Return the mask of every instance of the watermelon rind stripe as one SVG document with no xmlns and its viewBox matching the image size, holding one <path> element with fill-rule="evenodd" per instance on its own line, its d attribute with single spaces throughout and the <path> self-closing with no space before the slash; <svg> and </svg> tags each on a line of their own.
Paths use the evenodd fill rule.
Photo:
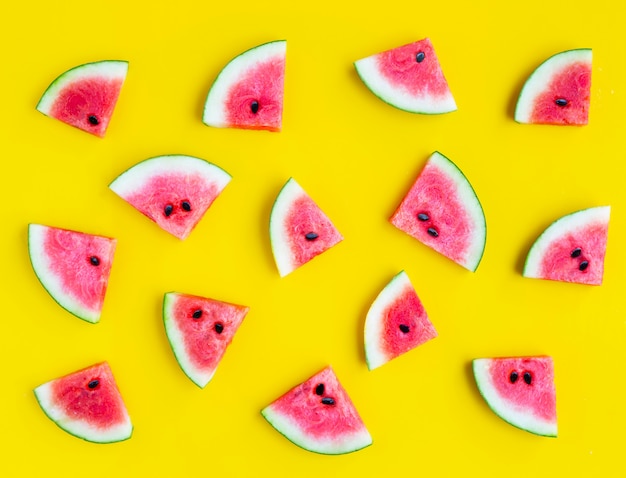
<svg viewBox="0 0 626 478">
<path fill-rule="evenodd" d="M 357 451 L 366 447 L 372 444 L 372 437 L 365 427 L 355 432 L 338 436 L 330 437 L 326 439 L 316 439 L 306 434 L 298 424 L 287 415 L 280 412 L 271 405 L 261 411 L 261 413 L 268 422 L 279 432 L 289 440 L 295 444 L 306 450 L 320 454 L 331 455 L 345 454 Z"/>
<path fill-rule="evenodd" d="M 527 410 L 521 409 L 515 409 L 511 402 L 506 401 L 501 397 L 492 381 L 489 370 L 493 359 L 487 358 L 473 360 L 472 365 L 473 373 L 480 393 L 493 412 L 508 423 L 516 427 L 540 436 L 557 437 L 557 423 L 544 420 L 536 416 Z"/>
<path fill-rule="evenodd" d="M 562 237 L 566 237 L 578 230 L 583 230 L 591 224 L 601 223 L 608 224 L 610 217 L 610 206 L 598 206 L 577 211 L 566 215 L 558 219 L 548 226 L 532 245 L 525 262 L 523 272 L 523 276 L 529 278 L 543 278 L 542 269 L 542 264 L 546 251 L 557 241 Z"/>
<path fill-rule="evenodd" d="M 106 60 L 79 65 L 66 71 L 56 78 L 46 89 L 36 107 L 37 110 L 46 115 L 50 115 L 52 105 L 54 104 L 60 92 L 69 84 L 76 80 L 85 78 L 94 77 L 105 79 L 125 79 L 128 69 L 128 62 L 123 60 Z"/>
<path fill-rule="evenodd" d="M 105 429 L 89 425 L 83 421 L 74 419 L 66 414 L 61 408 L 54 403 L 52 392 L 52 386 L 53 382 L 49 382 L 35 388 L 34 393 L 37 400 L 44 413 L 59 427 L 74 436 L 90 442 L 106 444 L 126 440 L 132 436 L 133 428 L 130 418 L 127 413 L 124 422 Z"/>
<path fill-rule="evenodd" d="M 573 64 L 582 62 L 591 65 L 592 61 L 592 50 L 588 48 L 582 48 L 563 51 L 552 56 L 538 66 L 525 83 L 519 95 L 515 111 L 514 118 L 516 122 L 526 124 L 531 122 L 533 109 L 538 96 L 543 93 L 550 84 L 552 77 L 567 68 Z"/>
<path fill-rule="evenodd" d="M 290 234 L 285 229 L 285 221 L 293 203 L 303 196 L 308 195 L 299 184 L 291 177 L 281 189 L 273 205 L 270 217 L 270 240 L 273 253 L 280 277 L 284 277 L 297 268 L 297 266 L 294 261 L 289 241 Z"/>
<path fill-rule="evenodd" d="M 262 44 L 245 51 L 234 58 L 221 70 L 210 89 L 206 99 L 203 114 L 203 123 L 209 126 L 223 128 L 228 126 L 226 108 L 226 103 L 231 87 L 249 70 L 258 64 L 266 62 L 276 57 L 286 57 L 286 40 L 277 40 Z"/>
</svg>

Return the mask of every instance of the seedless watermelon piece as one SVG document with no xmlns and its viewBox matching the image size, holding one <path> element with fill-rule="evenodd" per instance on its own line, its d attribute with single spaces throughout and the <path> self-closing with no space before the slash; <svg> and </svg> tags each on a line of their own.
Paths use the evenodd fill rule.
<svg viewBox="0 0 626 478">
<path fill-rule="evenodd" d="M 610 215 L 610 206 L 602 206 L 582 210 L 564 216 L 553 223 L 540 235 L 531 248 L 526 259 L 523 273 L 525 277 L 571 282 L 593 285 L 601 285 L 603 280 L 604 264 L 608 234 L 608 227 Z"/>
<path fill-rule="evenodd" d="M 231 179 L 229 174 L 217 166 L 199 158 L 182 155 L 167 155 L 152 158 L 142 161 L 121 174 L 109 185 L 110 189 L 166 231 L 184 241 Z"/>
<path fill-rule="evenodd" d="M 286 41 L 280 40 L 259 45 L 238 55 L 225 66 L 214 82 L 208 94 L 204 107 L 203 122 L 209 126 L 224 128 L 260 129 L 278 132 L 282 126 L 282 121 L 286 51 Z"/>
<path fill-rule="evenodd" d="M 437 337 L 437 333 L 428 316 L 408 276 L 405 271 L 401 271 L 387 284 L 374 301 L 367 314 L 365 324 L 365 352 L 368 368 L 372 370 L 432 339 Z"/>
<path fill-rule="evenodd" d="M 281 277 L 285 276 L 320 254 L 326 251 L 343 240 L 342 236 L 327 216 L 294 179 L 290 178 L 278 194 L 272 209 L 270 219 L 270 239 L 275 261 Z"/>
<path fill-rule="evenodd" d="M 455 164 L 439 152 L 434 152 L 427 162 L 409 191 L 390 219 L 393 225 L 440 253 L 471 271 L 475 271 L 483 255 L 486 241 L 486 223 L 482 207 L 471 185 L 465 176 Z"/>
<path fill-rule="evenodd" d="M 65 72 L 52 82 L 41 97 L 36 109 L 42 113 L 97 136 L 104 137 L 128 71 L 128 61 L 107 60 L 80 65 Z"/>
<path fill-rule="evenodd" d="M 296 445 L 313 452 L 334 455 L 354 452 L 372 444 L 372 438 L 347 393 L 338 380 L 332 368 L 329 366 L 286 393 L 262 410 L 262 414 L 273 427 Z"/>
<path fill-rule="evenodd" d="M 184 372 L 195 384 L 202 388 L 211 380 L 225 352 L 250 308 L 211 299 L 182 293 L 171 292 L 165 294 L 163 306 L 163 317 L 166 333 L 177 361 Z"/>
<path fill-rule="evenodd" d="M 28 244 L 30 260 L 35 273 L 43 286 L 57 303 L 74 315 L 92 324 L 99 321 L 103 305 L 116 245 L 116 239 L 37 224 L 30 224 L 28 228 Z"/>
<path fill-rule="evenodd" d="M 550 57 L 535 70 L 526 82 L 519 96 L 515 113 L 515 120 L 520 123 L 537 124 L 568 125 L 586 125 L 588 121 L 592 65 L 592 49 L 576 49 L 562 52 Z"/>
<path fill-rule="evenodd" d="M 354 63 L 358 74 L 367 87 L 378 97 L 392 106 L 412 113 L 437 114 L 452 112 L 458 109 L 444 75 L 430 39 L 426 38 L 419 41 L 382 52 L 359 60 Z"/>
<path fill-rule="evenodd" d="M 127 410 L 108 363 L 102 362 L 43 384 L 33 390 L 37 400 L 47 416 L 62 429 L 75 436 L 91 442 L 100 443 L 108 443 L 122 441 L 131 437 L 133 429 Z"/>
<path fill-rule="evenodd" d="M 557 437 L 556 397 L 553 364 L 552 358 L 547 356 L 536 357 L 511 357 L 474 359 L 473 364 L 473 371 L 477 385 L 482 396 L 493 411 L 504 420 L 517 427 L 538 435 Z"/>
</svg>

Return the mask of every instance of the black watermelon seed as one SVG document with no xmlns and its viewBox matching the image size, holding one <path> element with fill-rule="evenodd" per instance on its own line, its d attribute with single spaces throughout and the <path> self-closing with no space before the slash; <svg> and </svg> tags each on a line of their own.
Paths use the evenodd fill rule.
<svg viewBox="0 0 626 478">
<path fill-rule="evenodd" d="M 568 101 L 566 99 L 562 98 L 558 98 L 555 100 L 555 104 L 561 107 L 567 106 L 568 105 Z"/>
<path fill-rule="evenodd" d="M 418 220 L 421 221 L 427 221 L 430 219 L 428 214 L 424 213 L 419 213 L 417 216 Z"/>
<path fill-rule="evenodd" d="M 165 206 L 164 211 L 165 216 L 168 217 L 172 214 L 173 210 L 173 206 L 170 204 L 169 204 Z"/>
<path fill-rule="evenodd" d="M 421 51 L 416 54 L 416 61 L 419 63 L 423 62 L 425 58 L 425 53 L 422 51 Z"/>
<path fill-rule="evenodd" d="M 88 383 L 88 388 L 93 390 L 99 386 L 99 380 L 95 379 Z"/>
<path fill-rule="evenodd" d="M 579 264 L 579 270 L 582 271 L 586 270 L 588 268 L 589 264 L 589 262 L 585 260 Z"/>
<path fill-rule="evenodd" d="M 523 377 L 524 382 L 529 385 L 530 385 L 532 381 L 532 377 L 530 373 L 528 372 L 524 372 Z"/>
<path fill-rule="evenodd" d="M 322 397 L 321 403 L 325 405 L 335 405 L 335 402 L 333 398 L 328 397 L 324 397 L 323 399 Z"/>
<path fill-rule="evenodd" d="M 427 233 L 433 237 L 438 237 L 439 234 L 437 230 L 431 227 L 427 229 Z"/>
<path fill-rule="evenodd" d="M 98 266 L 100 263 L 100 262 L 99 258 L 95 256 L 91 256 L 89 259 L 90 263 L 94 266 Z"/>
<path fill-rule="evenodd" d="M 312 241 L 318 238 L 319 237 L 317 233 L 313 232 L 308 232 L 310 233 L 305 234 L 305 239 L 309 241 Z"/>
<path fill-rule="evenodd" d="M 400 330 L 405 334 L 406 334 L 410 331 L 410 327 L 404 324 L 400 324 L 399 327 Z"/>
<path fill-rule="evenodd" d="M 581 248 L 577 247 L 572 251 L 570 255 L 572 258 L 576 258 L 580 256 L 582 253 L 582 252 Z"/>
<path fill-rule="evenodd" d="M 182 209 L 188 212 L 191 211 L 191 206 L 189 202 L 187 201 L 183 201 L 181 204 Z"/>
<path fill-rule="evenodd" d="M 198 309 L 193 312 L 192 316 L 194 319 L 198 319 L 201 318 L 203 313 L 201 309 Z"/>
<path fill-rule="evenodd" d="M 250 107 L 251 110 L 253 114 L 257 114 L 259 110 L 259 105 L 258 101 L 255 100 L 251 102 Z"/>
<path fill-rule="evenodd" d="M 320 396 L 323 395 L 325 388 L 324 384 L 322 382 L 315 387 L 315 393 Z"/>
<path fill-rule="evenodd" d="M 518 373 L 515 371 L 511 372 L 511 373 L 509 378 L 511 383 L 515 383 L 518 379 Z"/>
<path fill-rule="evenodd" d="M 89 115 L 88 118 L 89 123 L 94 126 L 99 124 L 99 122 L 98 118 L 94 115 Z"/>
<path fill-rule="evenodd" d="M 217 333 L 220 334 L 223 332 L 224 328 L 223 324 L 222 324 L 218 322 L 216 324 L 215 322 L 214 328 Z"/>
</svg>

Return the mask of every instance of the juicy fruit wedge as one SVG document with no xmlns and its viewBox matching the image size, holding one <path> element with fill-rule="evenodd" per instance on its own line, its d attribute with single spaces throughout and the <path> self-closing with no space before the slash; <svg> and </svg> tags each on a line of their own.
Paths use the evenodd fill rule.
<svg viewBox="0 0 626 478">
<path fill-rule="evenodd" d="M 39 404 L 47 416 L 61 428 L 74 436 L 94 443 L 108 443 L 122 441 L 131 437 L 133 428 L 127 410 L 108 364 L 103 362 L 53 380 L 37 387 L 34 392 Z"/>
<path fill-rule="evenodd" d="M 211 380 L 227 348 L 230 344 L 249 309 L 248 307 L 228 303 L 193 295 L 171 292 L 165 294 L 163 306 L 163 317 L 166 333 L 177 361 L 184 372 L 195 384 L 202 388 Z"/>
<path fill-rule="evenodd" d="M 473 370 L 476 382 L 481 394 L 491 409 L 500 417 L 507 422 L 519 428 L 538 435 L 555 437 L 557 433 L 556 398 L 554 379 L 553 361 L 550 357 L 544 356 L 529 357 L 483 358 L 473 360 Z"/>
<path fill-rule="evenodd" d="M 389 282 L 376 298 L 368 312 L 365 324 L 365 352 L 368 368 L 372 370 L 432 339 L 437 337 L 437 333 L 428 316 L 406 272 L 401 271 Z"/>
<path fill-rule="evenodd" d="M 357 411 L 346 392 L 339 382 L 331 367 L 327 367 L 306 381 L 290 390 L 260 412 L 274 428 L 295 444 L 309 451 L 333 455 L 353 452 L 372 444 L 372 439 Z"/>
<path fill-rule="evenodd" d="M 610 214 L 610 206 L 603 206 L 582 210 L 564 216 L 553 223 L 540 235 L 531 248 L 526 259 L 523 273 L 525 277 L 571 282 L 583 284 L 602 285 Z"/>
<path fill-rule="evenodd" d="M 342 236 L 327 216 L 294 179 L 290 178 L 281 190 L 276 199 L 271 212 L 270 221 L 270 239 L 275 261 L 281 277 L 285 276 L 320 254 L 326 251 L 343 240 Z"/>
<path fill-rule="evenodd" d="M 206 125 L 221 128 L 259 129 L 273 131 L 280 131 L 282 124 L 286 51 L 286 41 L 282 40 L 263 44 L 241 53 L 226 65 L 215 80 L 209 92 L 204 106 L 203 121 Z"/>
<path fill-rule="evenodd" d="M 110 189 L 166 231 L 182 240 L 186 239 L 214 201 L 230 181 L 232 177 L 219 167 L 199 158 L 181 155 L 166 155 L 152 158 L 142 161 L 121 174 L 109 185 Z"/>
<path fill-rule="evenodd" d="M 401 203 L 390 219 L 393 225 L 462 266 L 471 271 L 475 271 L 483 255 L 486 239 L 486 223 L 482 207 L 469 181 L 455 164 L 439 152 L 435 152 L 431 156 Z"/>
<path fill-rule="evenodd" d="M 104 137 L 128 71 L 128 61 L 107 60 L 80 65 L 63 73 L 51 83 L 42 96 L 36 108 L 42 113 L 97 136 Z"/>
<path fill-rule="evenodd" d="M 435 114 L 447 113 L 457 110 L 456 104 L 443 73 L 431 41 L 427 38 L 416 42 L 382 52 L 362 59 L 355 62 L 355 67 L 361 79 L 370 90 L 382 100 L 395 107 L 412 113 Z"/>
<path fill-rule="evenodd" d="M 562 52 L 550 57 L 535 70 L 526 82 L 519 96 L 515 113 L 515 122 L 531 124 L 574 125 L 586 125 L 588 121 L 592 65 L 592 49 L 577 49 Z"/>
<path fill-rule="evenodd" d="M 30 260 L 35 273 L 43 286 L 58 304 L 76 316 L 91 323 L 95 323 L 99 321 L 103 305 L 116 245 L 116 239 L 37 224 L 30 224 L 28 228 L 28 244 Z"/>
</svg>

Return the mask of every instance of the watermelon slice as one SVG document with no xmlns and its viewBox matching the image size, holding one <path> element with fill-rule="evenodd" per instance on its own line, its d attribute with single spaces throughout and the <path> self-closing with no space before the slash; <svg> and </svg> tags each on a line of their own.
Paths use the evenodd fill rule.
<svg viewBox="0 0 626 478">
<path fill-rule="evenodd" d="M 164 294 L 163 317 L 166 333 L 177 361 L 185 374 L 199 387 L 204 388 L 212 378 L 222 358 L 248 311 L 248 307 L 228 303 L 193 295 L 172 292 Z"/>
<path fill-rule="evenodd" d="M 280 40 L 259 45 L 242 53 L 230 61 L 222 70 L 214 82 L 208 94 L 204 108 L 203 121 L 206 125 L 221 128 L 236 128 L 281 131 L 282 121 L 286 51 L 286 41 Z"/>
<path fill-rule="evenodd" d="M 505 421 L 519 428 L 538 435 L 557 437 L 556 397 L 554 379 L 553 362 L 550 356 L 538 356 L 536 357 L 511 357 L 474 359 L 473 364 L 473 370 L 476 382 L 481 394 L 491 409 Z"/>
<path fill-rule="evenodd" d="M 290 178 L 278 194 L 272 209 L 270 219 L 270 239 L 274 257 L 281 277 L 285 276 L 320 254 L 326 251 L 343 240 L 342 236 L 326 215 L 294 179 Z"/>
<path fill-rule="evenodd" d="M 482 207 L 472 187 L 467 179 L 454 163 L 439 152 L 434 152 L 429 159 L 405 197 L 390 219 L 393 225 L 472 272 L 476 270 L 483 255 L 486 239 L 486 223 Z"/>
<path fill-rule="evenodd" d="M 117 240 L 111 238 L 37 224 L 30 224 L 28 228 L 28 244 L 30 260 L 35 273 L 42 285 L 57 303 L 74 315 L 90 323 L 97 323 L 100 318 Z"/>
<path fill-rule="evenodd" d="M 376 298 L 367 314 L 365 324 L 365 352 L 368 368 L 372 370 L 432 339 L 437 337 L 437 333 L 428 316 L 408 276 L 405 271 L 400 271 L 386 286 Z"/>
<path fill-rule="evenodd" d="M 526 82 L 519 96 L 514 117 L 516 122 L 530 124 L 575 125 L 586 125 L 588 121 L 592 65 L 592 50 L 583 48 L 561 52 L 551 57 L 541 64 L 531 75 Z"/>
<path fill-rule="evenodd" d="M 65 72 L 52 82 L 41 97 L 36 109 L 46 115 L 100 137 L 104 137 L 128 71 L 128 61 L 107 60 L 80 65 Z"/>
<path fill-rule="evenodd" d="M 110 443 L 125 440 L 131 437 L 133 429 L 127 410 L 108 363 L 103 362 L 50 381 L 35 388 L 34 393 L 39 404 L 47 416 L 62 429 L 79 438 L 96 443 Z"/>
<path fill-rule="evenodd" d="M 359 60 L 354 63 L 357 72 L 363 82 L 374 94 L 387 103 L 399 109 L 414 113 L 431 114 L 439 114 L 455 111 L 457 107 L 430 40 L 426 38 L 419 41 L 382 52 Z"/>
<path fill-rule="evenodd" d="M 601 285 L 603 280 L 604 264 L 608 234 L 608 227 L 610 215 L 610 206 L 602 206 L 582 210 L 564 216 L 553 223 L 540 235 L 531 248 L 527 256 L 523 272 L 524 277 L 562 281 L 593 285 Z"/>
<path fill-rule="evenodd" d="M 350 398 L 339 382 L 332 368 L 329 366 L 286 393 L 262 410 L 262 414 L 273 427 L 296 445 L 313 452 L 333 455 L 354 452 L 372 444 L 372 439 Z"/>
<path fill-rule="evenodd" d="M 109 185 L 110 189 L 166 231 L 182 240 L 187 237 L 231 179 L 230 175 L 217 166 L 199 158 L 181 155 L 167 155 L 152 158 L 142 161 L 121 174 Z"/>
</svg>

